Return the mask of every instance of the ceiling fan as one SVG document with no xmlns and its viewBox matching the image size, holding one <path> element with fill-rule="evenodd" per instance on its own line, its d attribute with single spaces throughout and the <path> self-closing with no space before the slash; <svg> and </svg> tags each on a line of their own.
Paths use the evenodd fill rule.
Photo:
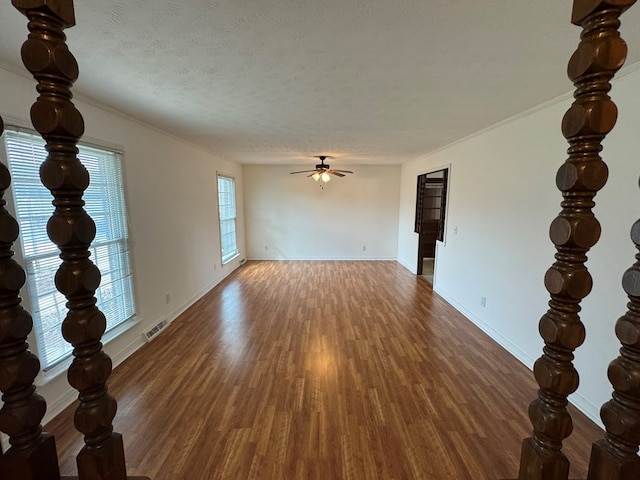
<svg viewBox="0 0 640 480">
<path fill-rule="evenodd" d="M 316 181 L 321 180 L 326 183 L 331 180 L 331 174 L 339 177 L 343 177 L 347 174 L 353 174 L 353 171 L 333 169 L 330 168 L 330 165 L 324 163 L 325 159 L 334 158 L 334 157 L 323 155 L 314 156 L 314 158 L 320 159 L 321 163 L 315 165 L 315 169 L 311 170 L 302 171 L 290 172 L 292 174 L 307 173 L 311 173 L 306 177 L 312 177 Z"/>
</svg>

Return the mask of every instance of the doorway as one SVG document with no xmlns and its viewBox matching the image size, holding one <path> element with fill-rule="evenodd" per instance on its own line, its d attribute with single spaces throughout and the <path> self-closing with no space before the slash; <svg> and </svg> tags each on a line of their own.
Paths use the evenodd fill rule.
<svg viewBox="0 0 640 480">
<path fill-rule="evenodd" d="M 446 218 L 446 203 L 448 180 L 448 168 L 438 170 L 417 176 L 415 232 L 419 234 L 417 268 L 417 274 L 423 276 L 432 284 L 435 269 L 436 245 L 437 241 L 444 242 L 444 230 Z"/>
</svg>

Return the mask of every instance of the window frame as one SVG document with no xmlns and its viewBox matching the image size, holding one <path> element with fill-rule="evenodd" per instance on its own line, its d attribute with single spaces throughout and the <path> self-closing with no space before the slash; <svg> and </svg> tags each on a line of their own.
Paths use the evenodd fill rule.
<svg viewBox="0 0 640 480">
<path fill-rule="evenodd" d="M 108 324 L 102 340 L 103 344 L 117 337 L 138 323 L 128 220 L 124 187 L 123 155 L 121 151 L 95 143 L 78 142 L 79 157 L 87 169 L 93 173 L 93 184 L 83 192 L 83 198 L 87 203 L 84 207 L 96 224 L 97 233 L 89 248 L 92 261 L 100 268 L 102 277 L 100 285 L 94 294 L 98 307 L 107 317 Z M 38 239 L 44 252 L 33 254 L 34 247 L 25 247 L 25 235 L 30 235 L 25 225 L 37 215 L 25 211 L 24 204 L 34 202 L 30 192 L 42 202 L 39 208 L 44 209 L 45 199 L 48 210 L 44 225 L 54 210 L 51 204 L 53 197 L 40 181 L 39 175 L 32 171 L 46 157 L 45 140 L 34 130 L 8 124 L 0 144 L 3 157 L 12 174 L 11 194 L 6 199 L 13 214 L 20 223 L 20 236 L 14 247 L 15 254 L 24 266 L 27 278 L 23 294 L 26 306 L 31 312 L 34 324 L 30 337 L 35 340 L 34 345 L 42 366 L 40 379 L 42 383 L 64 371 L 71 360 L 73 346 L 64 340 L 55 339 L 47 344 L 45 337 L 56 329 L 60 330 L 63 321 L 67 314 L 66 299 L 55 287 L 49 292 L 58 314 L 47 331 L 42 317 L 44 295 L 42 284 L 37 285 L 38 262 L 47 259 L 52 263 L 51 270 L 55 273 L 61 264 L 59 248 L 51 242 L 47 235 Z M 16 166 L 16 152 L 10 153 L 10 141 L 21 142 L 26 145 L 32 145 L 32 158 L 20 159 L 26 162 L 31 161 L 31 166 Z M 46 228 L 41 221 L 33 230 L 38 232 Z M 24 168 L 26 173 L 14 175 L 14 169 Z M 29 187 L 23 182 L 35 179 Z M 111 284 L 112 272 L 118 278 Z M 24 196 L 17 192 L 21 188 Z"/>
<path fill-rule="evenodd" d="M 238 247 L 237 230 L 237 195 L 236 182 L 234 177 L 223 173 L 217 172 L 216 179 L 217 200 L 218 208 L 218 219 L 220 243 L 220 253 L 221 265 L 223 266 L 229 263 L 240 255 Z M 228 182 L 232 186 L 230 191 L 232 202 L 227 202 L 223 201 L 221 187 L 221 180 Z M 225 254 L 225 235 L 233 234 L 233 246 L 230 252 Z M 222 222 L 232 222 L 233 227 L 229 231 Z M 230 217 L 226 215 L 227 211 L 226 207 L 234 212 Z"/>
</svg>

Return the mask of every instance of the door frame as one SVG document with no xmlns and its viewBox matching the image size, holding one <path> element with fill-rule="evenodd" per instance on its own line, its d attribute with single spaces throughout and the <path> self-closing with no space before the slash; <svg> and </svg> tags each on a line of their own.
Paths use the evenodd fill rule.
<svg viewBox="0 0 640 480">
<path fill-rule="evenodd" d="M 433 167 L 423 172 L 419 173 L 416 177 L 416 199 L 415 203 L 416 207 L 416 222 L 414 233 L 418 234 L 417 257 L 417 267 L 416 271 L 418 276 L 422 276 L 422 266 L 423 260 L 420 237 L 420 233 L 415 230 L 418 229 L 417 223 L 419 199 L 418 197 L 420 189 L 420 177 L 424 175 L 441 171 L 445 171 L 446 179 L 444 197 L 443 195 L 444 208 L 441 228 L 442 230 L 442 239 L 436 239 L 434 259 L 434 283 L 435 283 L 437 259 L 438 255 L 439 245 L 445 246 L 447 237 L 448 214 L 450 189 L 451 185 L 451 164 L 447 164 L 436 167 Z"/>
</svg>

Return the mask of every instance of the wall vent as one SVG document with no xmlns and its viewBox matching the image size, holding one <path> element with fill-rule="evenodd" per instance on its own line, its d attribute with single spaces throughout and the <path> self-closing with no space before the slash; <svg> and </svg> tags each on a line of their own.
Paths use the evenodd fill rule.
<svg viewBox="0 0 640 480">
<path fill-rule="evenodd" d="M 240 266 L 244 265 L 247 261 L 246 258 L 244 260 L 243 258 L 240 262 Z"/>
<path fill-rule="evenodd" d="M 162 320 L 152 327 L 151 329 L 144 333 L 145 338 L 147 342 L 149 342 L 163 330 L 169 323 L 170 322 L 166 319 L 162 319 Z"/>
</svg>

